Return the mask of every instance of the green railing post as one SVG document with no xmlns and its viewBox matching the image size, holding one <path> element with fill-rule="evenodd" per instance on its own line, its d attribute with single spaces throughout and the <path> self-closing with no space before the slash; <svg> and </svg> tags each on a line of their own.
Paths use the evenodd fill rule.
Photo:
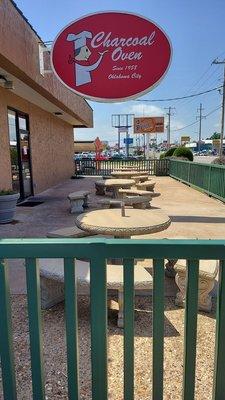
<svg viewBox="0 0 225 400">
<path fill-rule="evenodd" d="M 4 260 L 0 258 L 0 308 L 1 312 L 0 325 L 0 347 L 1 365 L 2 373 L 3 387 L 4 399 L 17 400 L 16 388 L 15 371 L 14 367 L 13 346 L 12 334 L 11 315 L 10 296 L 8 274 L 8 266 Z"/>
<path fill-rule="evenodd" d="M 77 292 L 76 288 L 77 284 L 75 278 L 75 272 L 74 259 L 70 258 L 64 258 L 64 269 L 65 291 L 65 309 L 66 329 L 67 351 L 67 363 L 68 385 L 68 390 L 69 400 L 80 400 L 79 387 L 79 378 L 78 355 L 78 326 L 77 303 Z"/>
<path fill-rule="evenodd" d="M 106 275 L 106 261 L 102 253 L 102 249 L 96 246 L 96 253 L 99 255 L 91 259 L 90 268 L 91 294 L 91 333 L 92 377 L 92 400 L 108 400 L 107 367 L 107 298 Z"/>
<path fill-rule="evenodd" d="M 164 350 L 163 352 L 164 344 L 164 260 L 156 259 L 158 260 L 153 260 L 153 346 L 152 373 L 153 377 L 152 390 L 152 400 L 163 400 L 163 358 Z"/>
<path fill-rule="evenodd" d="M 124 400 L 134 400 L 134 259 L 124 259 L 123 275 L 124 277 Z"/>
<path fill-rule="evenodd" d="M 213 396 L 213 400 L 223 400 L 225 395 L 225 379 L 224 375 L 225 355 L 225 294 L 225 260 L 220 262 L 219 275 L 219 283 L 217 303 L 216 333 L 215 354 L 214 380 Z"/>
<path fill-rule="evenodd" d="M 196 348 L 197 326 L 198 297 L 198 285 L 199 265 L 199 261 L 195 260 L 189 261 L 188 259 L 187 263 L 186 280 L 186 290 L 185 313 L 184 338 L 184 371 L 183 394 L 183 400 L 194 400 L 195 386 L 195 379 L 196 357 Z"/>
<path fill-rule="evenodd" d="M 44 382 L 43 371 L 43 357 L 42 353 L 43 349 L 42 341 L 41 324 L 40 292 L 40 280 L 39 267 L 36 259 L 31 258 L 27 258 L 25 262 L 26 268 L 27 292 L 28 309 L 29 323 L 30 345 L 31 358 L 32 378 L 33 396 L 33 400 L 44 400 L 45 398 Z"/>
<path fill-rule="evenodd" d="M 208 189 L 208 195 L 210 193 L 211 179 L 212 170 L 212 166 L 210 165 L 208 176 L 208 186 L 207 191 Z"/>
</svg>

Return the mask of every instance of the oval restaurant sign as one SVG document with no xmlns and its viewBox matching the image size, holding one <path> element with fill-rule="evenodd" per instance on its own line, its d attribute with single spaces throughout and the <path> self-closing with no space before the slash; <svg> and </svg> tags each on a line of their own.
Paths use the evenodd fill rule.
<svg viewBox="0 0 225 400">
<path fill-rule="evenodd" d="M 153 22 L 141 16 L 124 12 L 109 11 L 85 16 L 67 25 L 58 35 L 53 44 L 51 55 L 51 62 L 53 70 L 62 83 L 81 96 L 92 100 L 110 102 L 128 100 L 144 94 L 157 85 L 167 72 L 171 57 L 171 47 L 169 39 L 162 29 Z"/>
</svg>

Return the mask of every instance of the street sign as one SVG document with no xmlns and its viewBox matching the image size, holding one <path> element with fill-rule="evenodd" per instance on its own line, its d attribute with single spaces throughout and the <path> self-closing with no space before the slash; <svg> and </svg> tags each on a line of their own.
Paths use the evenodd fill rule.
<svg viewBox="0 0 225 400">
<path fill-rule="evenodd" d="M 133 138 L 124 138 L 124 144 L 130 144 L 128 145 L 133 144 Z"/>
<path fill-rule="evenodd" d="M 134 118 L 134 132 L 135 134 L 154 133 L 163 133 L 164 131 L 164 117 L 142 117 L 138 118 Z"/>
<path fill-rule="evenodd" d="M 74 92 L 88 99 L 105 102 L 117 102 L 140 97 L 158 85 L 165 75 L 169 67 L 171 59 L 171 47 L 170 40 L 162 29 L 154 22 L 142 16 L 126 12 L 107 11 L 86 15 L 70 23 L 60 31 L 53 44 L 51 54 L 51 64 L 53 71 L 61 82 Z"/>
<path fill-rule="evenodd" d="M 190 136 L 181 136 L 181 145 L 183 145 L 190 142 Z"/>
<path fill-rule="evenodd" d="M 220 145 L 220 139 L 214 139 L 213 138 L 212 143 L 213 148 L 219 149 Z"/>
</svg>

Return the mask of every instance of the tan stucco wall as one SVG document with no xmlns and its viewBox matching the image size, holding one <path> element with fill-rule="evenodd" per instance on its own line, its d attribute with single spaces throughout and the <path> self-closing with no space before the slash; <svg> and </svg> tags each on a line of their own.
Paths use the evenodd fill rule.
<svg viewBox="0 0 225 400">
<path fill-rule="evenodd" d="M 81 97 L 69 90 L 52 74 L 45 74 L 45 77 L 40 73 L 39 58 L 39 47 L 40 39 L 31 28 L 10 0 L 0 0 L 0 67 L 19 79 L 58 107 L 74 117 L 84 126 L 89 127 L 93 127 L 93 113 L 89 104 Z"/>
<path fill-rule="evenodd" d="M 11 169 L 9 145 L 8 123 L 7 114 L 7 107 L 11 107 L 28 114 L 29 116 L 30 129 L 32 168 L 34 187 L 34 192 L 37 193 L 60 182 L 69 177 L 73 174 L 74 168 L 73 162 L 74 146 L 73 127 L 55 116 L 49 113 L 13 94 L 14 93 L 0 87 L 0 189 L 11 187 Z"/>
</svg>

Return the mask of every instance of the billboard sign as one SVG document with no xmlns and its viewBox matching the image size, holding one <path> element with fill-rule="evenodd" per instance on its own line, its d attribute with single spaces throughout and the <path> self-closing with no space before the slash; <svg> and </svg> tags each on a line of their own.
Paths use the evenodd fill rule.
<svg viewBox="0 0 225 400">
<path fill-rule="evenodd" d="M 190 142 L 190 136 L 181 136 L 181 145 L 183 145 Z"/>
<path fill-rule="evenodd" d="M 144 117 L 136 118 L 135 116 L 134 121 L 134 133 L 136 134 L 155 133 L 164 133 L 164 117 Z"/>
<path fill-rule="evenodd" d="M 126 12 L 106 11 L 84 16 L 70 23 L 59 32 L 53 44 L 51 54 L 51 64 L 53 71 L 62 83 L 76 93 L 88 99 L 106 102 L 117 102 L 136 98 L 150 91 L 163 79 L 169 67 L 171 59 L 171 46 L 169 38 L 161 28 L 154 22 L 142 16 Z"/>
</svg>

